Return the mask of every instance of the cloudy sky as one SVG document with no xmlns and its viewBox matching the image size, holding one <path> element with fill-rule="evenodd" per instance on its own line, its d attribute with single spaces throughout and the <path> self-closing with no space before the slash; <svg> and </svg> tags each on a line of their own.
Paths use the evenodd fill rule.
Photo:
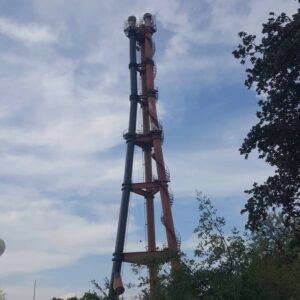
<svg viewBox="0 0 300 300">
<path fill-rule="evenodd" d="M 175 195 L 173 210 L 176 228 L 180 233 L 184 249 L 189 251 L 195 242 L 192 233 L 197 221 L 196 189 L 205 192 L 228 221 L 228 228 L 234 226 L 244 228 L 245 217 L 239 213 L 247 197 L 242 193 L 254 180 L 262 181 L 273 171 L 253 155 L 247 162 L 239 154 L 238 149 L 250 126 L 254 124 L 258 98 L 243 86 L 244 70 L 231 54 L 238 42 L 237 33 L 242 30 L 259 35 L 262 22 L 266 20 L 269 11 L 292 13 L 296 11 L 298 3 L 292 0 L 197 0 L 181 1 L 177 0 L 127 1 L 77 0 L 0 0 L 0 237 L 6 241 L 7 251 L 0 259 L 0 288 L 6 292 L 8 300 L 32 299 L 33 281 L 37 279 L 37 300 L 47 300 L 51 297 L 78 294 L 91 287 L 90 280 L 95 279 L 100 281 L 110 274 L 120 197 L 120 190 L 123 173 L 125 146 L 121 136 L 127 126 L 129 102 L 128 41 L 123 32 L 124 20 L 131 14 L 141 17 L 146 11 L 156 14 L 158 30 L 155 36 L 157 72 L 156 83 L 159 89 L 159 113 L 165 128 L 164 154 L 172 176 L 171 186 Z M 131 203 L 126 250 L 142 250 L 145 245 L 143 200 L 133 197 Z M 134 180 L 141 180 L 142 153 L 136 150 Z M 157 217 L 158 244 L 164 243 L 164 234 Z M 128 268 L 124 268 L 124 281 L 134 280 Z M 157 201 L 157 216 L 161 212 Z"/>
</svg>

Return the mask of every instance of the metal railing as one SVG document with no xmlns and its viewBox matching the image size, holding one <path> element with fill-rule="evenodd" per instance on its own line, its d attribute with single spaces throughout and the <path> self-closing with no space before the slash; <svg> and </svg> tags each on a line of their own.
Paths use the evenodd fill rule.
<svg viewBox="0 0 300 300">
<path fill-rule="evenodd" d="M 155 63 L 153 66 L 153 77 L 156 78 L 157 71 L 157 67 Z"/>
<path fill-rule="evenodd" d="M 172 206 L 174 202 L 174 195 L 173 191 L 169 188 L 168 190 L 168 194 L 171 207 Z"/>
<path fill-rule="evenodd" d="M 165 218 L 162 212 L 161 219 L 161 223 L 165 226 L 168 231 L 172 233 L 172 234 L 175 238 L 177 246 L 177 250 L 179 251 L 181 247 L 181 238 L 179 233 L 176 229 L 175 232 L 171 231 L 166 224 Z"/>
</svg>

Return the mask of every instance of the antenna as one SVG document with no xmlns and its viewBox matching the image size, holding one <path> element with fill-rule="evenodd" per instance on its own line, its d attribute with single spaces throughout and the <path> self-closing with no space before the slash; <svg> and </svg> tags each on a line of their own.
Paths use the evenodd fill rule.
<svg viewBox="0 0 300 300">
<path fill-rule="evenodd" d="M 4 240 L 0 239 L 0 257 L 5 251 L 5 247 L 6 249 L 5 244 Z"/>
<path fill-rule="evenodd" d="M 35 300 L 36 296 L 36 279 L 34 282 L 34 287 L 33 296 L 33 300 Z"/>
</svg>

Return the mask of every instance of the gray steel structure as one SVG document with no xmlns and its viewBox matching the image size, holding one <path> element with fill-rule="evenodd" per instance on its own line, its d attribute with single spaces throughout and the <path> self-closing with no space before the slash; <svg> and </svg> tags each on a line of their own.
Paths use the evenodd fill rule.
<svg viewBox="0 0 300 300">
<path fill-rule="evenodd" d="M 153 59 L 154 51 L 154 43 L 151 37 L 156 30 L 155 20 L 151 14 L 146 13 L 141 22 L 137 25 L 135 16 L 129 16 L 125 30 L 130 42 L 130 64 L 129 62 L 131 88 L 130 103 L 129 126 L 128 132 L 124 136 L 127 143 L 127 149 L 120 211 L 115 250 L 113 254 L 113 264 L 111 277 L 109 294 L 111 299 L 115 299 L 124 292 L 124 289 L 120 275 L 122 262 L 125 262 L 146 265 L 149 271 L 150 295 L 151 300 L 156 299 L 157 287 L 156 281 L 157 275 L 157 264 L 170 261 L 174 271 L 178 265 L 177 253 L 180 247 L 180 242 L 175 232 L 171 208 L 173 201 L 173 197 L 168 187 L 169 177 L 169 173 L 165 165 L 162 148 L 163 138 L 163 129 L 158 119 L 156 105 L 158 91 L 154 88 L 155 66 Z M 146 202 L 147 222 L 147 238 L 148 242 L 147 251 L 143 252 L 138 252 L 124 253 L 124 246 L 128 214 L 129 200 L 131 192 L 143 196 Z M 158 250 L 156 246 L 155 233 L 154 202 L 154 197 L 156 193 L 160 194 L 162 209 L 161 221 L 165 228 L 168 247 L 162 250 Z M 139 146 L 142 150 L 144 154 L 144 166 L 145 182 L 132 183 L 133 158 L 135 145 Z M 142 110 L 143 131 L 136 134 L 137 109 L 139 103 Z M 141 95 L 138 95 L 137 82 L 137 73 L 140 72 L 141 88 Z M 152 162 L 156 164 L 157 177 L 154 177 L 152 171 Z M 137 65 L 137 56 L 136 54 L 137 48 L 140 52 L 140 63 Z"/>
</svg>

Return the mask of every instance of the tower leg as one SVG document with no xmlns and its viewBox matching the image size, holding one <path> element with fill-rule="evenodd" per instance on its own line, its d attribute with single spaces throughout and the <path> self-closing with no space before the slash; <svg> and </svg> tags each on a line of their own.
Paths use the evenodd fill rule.
<svg viewBox="0 0 300 300">
<path fill-rule="evenodd" d="M 129 202 L 131 189 L 133 163 L 135 140 L 137 113 L 138 96 L 137 83 L 137 71 L 136 48 L 136 17 L 128 17 L 128 35 L 130 43 L 130 62 L 129 66 L 130 70 L 130 82 L 131 86 L 130 105 L 130 109 L 128 133 L 126 137 L 127 143 L 127 147 L 125 167 L 120 211 L 115 248 L 115 251 L 113 255 L 113 264 L 110 285 L 109 294 L 112 299 L 116 295 L 123 293 L 124 291 L 120 275 L 123 258 L 124 246 L 127 222 Z"/>
<path fill-rule="evenodd" d="M 162 148 L 162 142 L 159 136 L 153 138 L 154 155 L 155 159 L 158 176 L 158 180 L 165 183 L 165 185 L 160 187 L 160 193 L 162 205 L 163 213 L 163 219 L 164 225 L 166 229 L 166 233 L 168 242 L 168 247 L 175 251 L 178 249 L 171 208 L 170 200 L 167 183 L 169 180 L 167 176 L 163 155 Z M 154 90 L 155 90 L 154 86 L 153 55 L 153 44 L 152 37 L 153 31 L 151 27 L 146 26 L 145 31 L 145 39 L 144 58 L 146 66 L 145 65 L 146 74 L 145 78 L 147 89 L 147 100 L 149 111 L 149 116 L 151 127 L 151 129 L 158 132 L 162 130 L 159 125 L 157 114 L 156 105 L 156 100 Z"/>
<path fill-rule="evenodd" d="M 150 291 L 150 300 L 155 300 L 159 299 L 158 296 L 158 288 L 157 279 L 157 275 L 158 269 L 157 271 L 157 266 L 153 265 L 151 266 L 149 266 L 149 273 Z"/>
<path fill-rule="evenodd" d="M 154 204 L 154 199 L 153 195 L 149 195 L 144 199 L 146 199 L 147 227 L 148 251 L 156 251 L 155 227 Z M 152 165 L 151 148 L 145 148 L 144 151 L 145 173 L 145 182 L 153 182 Z M 150 300 L 154 300 L 158 298 L 156 297 L 157 283 L 157 269 L 154 265 L 149 267 L 149 272 L 150 294 Z M 143 125 L 143 133 L 146 135 L 150 133 L 150 122 L 148 104 L 142 105 Z M 141 76 L 141 85 L 142 95 L 145 96 L 147 92 L 146 77 L 146 73 L 142 71 Z M 145 56 L 145 45 L 144 41 L 141 45 L 141 62 L 143 63 Z"/>
</svg>

